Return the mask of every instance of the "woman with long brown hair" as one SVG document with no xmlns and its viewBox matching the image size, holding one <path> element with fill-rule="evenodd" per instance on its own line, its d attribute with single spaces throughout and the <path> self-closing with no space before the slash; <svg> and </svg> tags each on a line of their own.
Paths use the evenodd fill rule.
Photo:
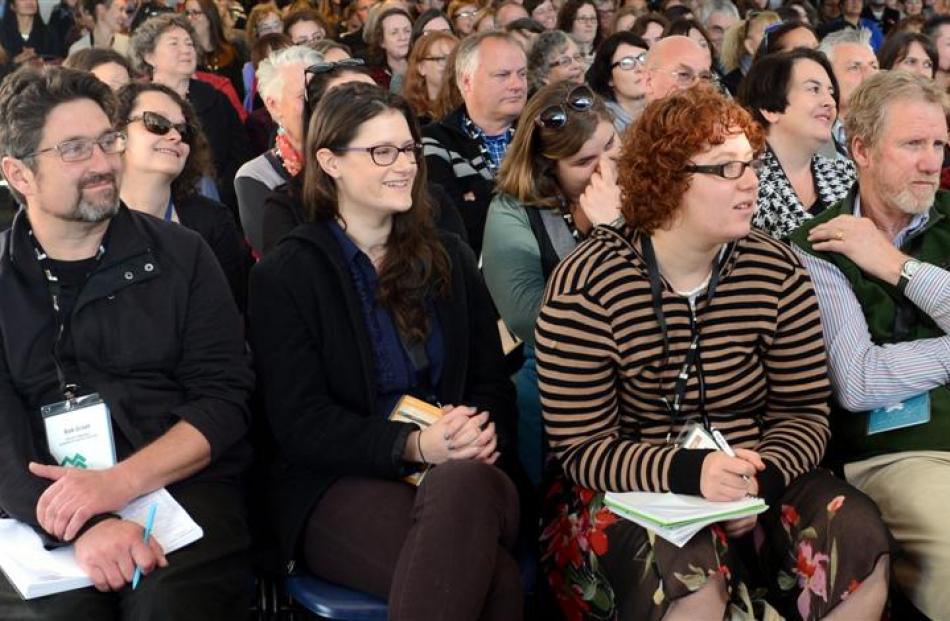
<svg viewBox="0 0 950 621">
<path fill-rule="evenodd" d="M 254 268 L 251 281 L 250 332 L 271 446 L 267 498 L 283 566 L 298 554 L 310 571 L 331 581 L 387 598 L 390 619 L 521 619 L 522 599 L 518 567 L 509 551 L 517 535 L 518 503 L 515 488 L 503 471 L 491 464 L 510 464 L 514 402 L 489 299 L 471 251 L 456 237 L 436 232 L 428 200 L 418 124 L 406 101 L 373 85 L 350 83 L 329 90 L 312 116 L 307 134 L 303 199 L 308 221 L 294 230 Z M 431 426 L 391 421 L 388 415 L 402 395 L 413 395 L 434 405 L 447 404 Z M 432 464 L 418 488 L 399 479 Z"/>
<path fill-rule="evenodd" d="M 196 33 L 196 43 L 202 53 L 199 69 L 228 78 L 237 93 L 239 100 L 243 99 L 245 91 L 242 69 L 246 59 L 242 57 L 237 47 L 227 39 L 222 21 L 214 0 L 188 0 L 185 4 L 185 12 Z"/>
<path fill-rule="evenodd" d="M 451 53 L 458 43 L 458 39 L 452 33 L 435 31 L 423 34 L 413 46 L 401 92 L 419 117 L 421 125 L 436 118 L 437 104 L 443 81 L 446 75 L 446 68 Z"/>
</svg>

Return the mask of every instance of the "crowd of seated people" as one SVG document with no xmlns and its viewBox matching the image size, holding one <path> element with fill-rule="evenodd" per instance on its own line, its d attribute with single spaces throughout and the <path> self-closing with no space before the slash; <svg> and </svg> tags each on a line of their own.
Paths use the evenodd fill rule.
<svg viewBox="0 0 950 621">
<path fill-rule="evenodd" d="M 29 526 L 46 549 L 68 548 L 94 586 L 26 600 L 0 572 L 0 619 L 242 619 L 252 607 L 255 581 L 303 573 L 382 599 L 395 620 L 950 619 L 950 536 L 944 517 L 950 495 L 950 234 L 950 1 L 941 0 L 305 0 L 269 2 L 210 0 L 4 0 L 0 8 L 0 514 Z M 717 504 L 761 497 L 764 513 L 715 522 L 678 544 L 608 508 L 606 494 L 631 491 L 696 496 Z M 131 501 L 162 488 L 203 528 L 200 540 L 172 552 L 122 512 Z M 101 465 L 77 469 L 52 430 L 57 411 L 108 430 Z M 716 438 L 718 449 L 685 446 L 690 431 Z M 406 408 L 407 396 L 425 402 L 425 415 Z"/>
</svg>

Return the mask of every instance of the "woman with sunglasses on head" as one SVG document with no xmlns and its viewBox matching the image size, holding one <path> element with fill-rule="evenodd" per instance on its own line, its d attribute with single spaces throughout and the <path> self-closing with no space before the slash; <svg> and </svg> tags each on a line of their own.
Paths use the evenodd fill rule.
<svg viewBox="0 0 950 621">
<path fill-rule="evenodd" d="M 818 465 L 827 444 L 830 388 L 818 306 L 807 272 L 790 248 L 751 228 L 764 135 L 746 110 L 710 88 L 689 88 L 652 103 L 626 134 L 619 167 L 624 227 L 599 227 L 553 270 L 540 310 L 534 337 L 546 435 L 558 468 L 550 487 L 542 545 L 549 579 L 564 611 L 588 610 L 592 618 L 643 621 L 739 618 L 878 619 L 887 600 L 889 535 L 872 500 Z M 728 519 L 702 529 L 680 547 L 606 509 L 605 492 L 681 493 L 720 503 L 760 495 L 770 509 L 760 515 Z M 719 450 L 680 445 L 690 431 L 719 437 Z"/>
<path fill-rule="evenodd" d="M 264 199 L 262 254 L 266 254 L 273 250 L 281 240 L 297 226 L 306 221 L 306 215 L 301 198 L 303 181 L 302 176 L 298 174 L 285 183 L 274 188 Z M 374 84 L 361 59 L 345 59 L 340 61 L 318 63 L 307 68 L 307 84 L 305 92 L 302 127 L 304 134 L 302 142 L 306 142 L 306 136 L 311 118 L 324 95 L 336 87 L 355 82 Z M 445 190 L 438 184 L 427 182 L 430 200 L 438 228 L 459 235 L 463 240 L 467 239 L 464 224 L 458 210 Z"/>
<path fill-rule="evenodd" d="M 584 59 L 584 71 L 589 66 L 600 40 L 599 23 L 596 6 L 592 0 L 567 0 L 561 7 L 558 13 L 557 28 L 562 31 L 572 36 L 577 44 Z"/>
<path fill-rule="evenodd" d="M 542 473 L 542 432 L 534 353 L 534 326 L 546 282 L 555 265 L 598 225 L 611 223 L 619 217 L 619 199 L 614 160 L 619 156 L 620 140 L 614 129 L 612 117 L 602 101 L 587 86 L 561 82 L 543 87 L 527 102 L 497 180 L 497 194 L 489 206 L 482 251 L 483 273 L 496 306 L 507 327 L 526 344 L 524 364 L 515 377 L 519 403 L 519 454 L 533 484 L 539 487 Z"/>
<path fill-rule="evenodd" d="M 245 309 L 248 269 L 250 258 L 231 213 L 226 206 L 198 194 L 196 187 L 201 177 L 211 169 L 210 150 L 193 108 L 171 88 L 155 83 L 132 83 L 118 91 L 117 117 L 127 136 L 127 145 L 122 155 L 123 171 L 120 190 L 121 200 L 131 209 L 182 225 L 199 233 L 214 253 L 229 283 L 239 309 Z"/>
<path fill-rule="evenodd" d="M 306 92 L 305 73 L 307 68 L 323 61 L 319 54 L 307 46 L 297 45 L 280 50 L 262 60 L 258 67 L 257 75 L 259 91 L 270 116 L 277 125 L 277 132 L 274 146 L 259 156 L 243 164 L 236 174 L 234 181 L 242 227 L 249 244 L 260 255 L 263 250 L 263 232 L 264 200 L 274 188 L 287 182 L 301 171 L 303 163 L 303 133 L 304 101 Z"/>
<path fill-rule="evenodd" d="M 458 44 L 458 39 L 450 32 L 429 32 L 420 37 L 413 46 L 402 88 L 402 94 L 413 108 L 419 118 L 420 124 L 424 125 L 434 119 L 436 104 L 442 85 L 449 56 Z"/>
<path fill-rule="evenodd" d="M 535 39 L 527 54 L 527 64 L 529 93 L 533 93 L 545 85 L 563 82 L 580 84 L 584 82 L 585 59 L 574 39 L 569 35 L 559 30 L 542 32 Z"/>
<path fill-rule="evenodd" d="M 759 176 L 759 192 L 753 224 L 777 239 L 785 239 L 805 221 L 836 203 L 847 195 L 856 178 L 855 166 L 850 159 L 825 157 L 818 152 L 826 142 L 838 110 L 838 85 L 830 63 L 823 54 L 815 50 L 800 48 L 791 51 L 772 54 L 756 61 L 745 78 L 737 98 L 750 112 L 767 133 L 767 140 L 762 158 L 763 168 Z"/>
<path fill-rule="evenodd" d="M 587 74 L 587 82 L 594 91 L 603 98 L 614 119 L 614 126 L 621 136 L 628 126 L 639 117 L 645 105 L 646 88 L 644 82 L 643 70 L 648 46 L 644 40 L 630 32 L 621 31 L 613 34 L 602 43 Z"/>
<path fill-rule="evenodd" d="M 249 326 L 271 446 L 266 504 L 278 537 L 281 566 L 298 556 L 316 576 L 387 599 L 389 619 L 513 620 L 522 618 L 522 597 L 518 565 L 511 554 L 518 527 L 518 493 L 503 469 L 513 457 L 514 395 L 506 371 L 491 303 L 470 250 L 457 236 L 440 234 L 434 225 L 424 187 L 425 169 L 418 126 L 406 101 L 373 85 L 347 84 L 327 92 L 310 122 L 303 196 L 307 219 L 252 271 Z M 410 394 L 433 404 L 447 404 L 437 421 L 426 427 L 387 419 L 401 396 Z M 418 488 L 400 478 L 431 465 Z"/>
</svg>

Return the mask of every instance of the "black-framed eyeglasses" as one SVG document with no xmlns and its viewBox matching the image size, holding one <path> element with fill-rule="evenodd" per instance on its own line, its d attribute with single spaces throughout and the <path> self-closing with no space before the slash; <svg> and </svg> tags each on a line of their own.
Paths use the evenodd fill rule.
<svg viewBox="0 0 950 621">
<path fill-rule="evenodd" d="M 144 111 L 141 115 L 128 118 L 127 125 L 138 121 L 142 121 L 144 127 L 149 133 L 161 136 L 165 136 L 173 129 L 177 131 L 183 143 L 190 144 L 193 138 L 193 134 L 191 129 L 187 122 L 175 123 L 159 113 L 148 111 Z"/>
<path fill-rule="evenodd" d="M 422 157 L 422 145 L 418 143 L 412 143 L 402 147 L 398 147 L 391 145 L 378 145 L 370 147 L 342 147 L 330 149 L 336 152 L 368 152 L 374 164 L 383 167 L 393 165 L 401 152 L 405 154 L 413 164 L 418 163 Z"/>
<path fill-rule="evenodd" d="M 635 55 L 624 56 L 617 61 L 612 63 L 610 67 L 612 69 L 618 67 L 623 71 L 629 71 L 639 67 L 642 68 L 645 64 L 647 55 L 646 51 Z"/>
<path fill-rule="evenodd" d="M 757 158 L 747 161 L 729 161 L 721 164 L 709 165 L 702 165 L 692 164 L 684 166 L 683 170 L 687 172 L 718 175 L 723 178 L 732 180 L 740 178 L 744 173 L 747 167 L 752 169 L 756 176 L 762 171 L 765 165 L 764 160 Z"/>
<path fill-rule="evenodd" d="M 572 64 L 581 64 L 585 57 L 579 53 L 572 55 L 564 55 L 548 63 L 549 68 L 555 68 L 563 66 L 568 66 Z"/>
<path fill-rule="evenodd" d="M 91 158 L 95 145 L 99 146 L 103 153 L 108 155 L 122 153 L 126 147 L 126 134 L 120 131 L 111 130 L 104 133 L 97 138 L 77 138 L 63 141 L 54 146 L 38 150 L 18 159 L 32 158 L 50 152 L 57 152 L 63 162 L 79 162 Z"/>
<path fill-rule="evenodd" d="M 581 112 L 586 112 L 593 107 L 595 99 L 593 91 L 587 85 L 579 85 L 569 92 L 563 103 L 550 106 L 541 111 L 535 121 L 538 126 L 553 129 L 559 129 L 567 123 L 568 117 L 568 108 Z"/>
</svg>

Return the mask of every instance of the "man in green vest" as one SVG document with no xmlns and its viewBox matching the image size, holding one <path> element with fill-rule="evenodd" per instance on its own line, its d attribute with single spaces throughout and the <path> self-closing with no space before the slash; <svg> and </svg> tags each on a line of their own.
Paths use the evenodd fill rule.
<svg viewBox="0 0 950 621">
<path fill-rule="evenodd" d="M 819 302 L 836 404 L 832 416 L 833 439 L 828 458 L 842 467 L 847 480 L 874 499 L 901 547 L 893 562 L 895 579 L 915 605 L 932 619 L 950 619 L 950 445 L 950 274 L 950 194 L 938 190 L 947 136 L 947 95 L 931 81 L 902 71 L 880 73 L 866 80 L 852 95 L 845 121 L 850 151 L 858 171 L 858 181 L 847 198 L 808 222 L 790 238 L 810 273 Z"/>
</svg>

